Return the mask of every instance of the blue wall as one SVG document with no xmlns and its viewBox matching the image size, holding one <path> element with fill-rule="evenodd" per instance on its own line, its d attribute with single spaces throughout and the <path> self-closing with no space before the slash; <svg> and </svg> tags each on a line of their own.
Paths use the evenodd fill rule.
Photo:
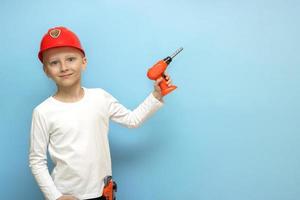
<svg viewBox="0 0 300 200">
<path fill-rule="evenodd" d="M 35 0 L 29 1 L 2 0 L 0 8 L 1 29 L 0 34 L 0 49 L 1 113 L 0 118 L 1 128 L 0 153 L 1 157 L 0 174 L 0 199 L 16 199 L 35 200 L 42 199 L 42 195 L 28 167 L 28 156 L 29 134 L 32 109 L 55 91 L 55 86 L 44 74 L 37 57 L 41 36 L 52 26 L 63 25 L 70 28 L 79 35 L 87 54 L 89 63 L 83 77 L 83 85 L 87 87 L 103 87 L 129 108 L 134 109 L 153 89 L 152 82 L 146 78 L 146 70 L 158 60 L 165 57 L 182 45 L 185 49 L 171 64 L 168 72 L 179 89 L 165 98 L 165 106 L 160 110 L 141 127 L 137 129 L 127 129 L 111 122 L 110 139 L 114 176 L 119 184 L 118 198 L 122 200 L 177 200 L 182 199 L 219 200 L 298 200 L 300 195 L 300 121 L 300 40 L 299 1 L 293 0 L 256 0 L 248 1 L 228 0 L 198 1 L 194 0 L 110 1 L 106 0 L 100 1 Z"/>
</svg>

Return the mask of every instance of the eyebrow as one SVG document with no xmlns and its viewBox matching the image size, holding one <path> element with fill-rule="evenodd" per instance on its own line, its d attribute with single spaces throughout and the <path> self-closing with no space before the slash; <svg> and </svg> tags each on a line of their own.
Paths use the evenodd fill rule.
<svg viewBox="0 0 300 200">
<path fill-rule="evenodd" d="M 72 57 L 73 58 L 78 56 L 75 55 L 66 55 L 65 58 L 71 58 Z"/>
<path fill-rule="evenodd" d="M 47 61 L 48 59 L 48 62 L 51 62 L 55 60 L 57 60 L 59 59 L 55 56 L 51 57 L 48 57 Z"/>
<path fill-rule="evenodd" d="M 76 53 L 70 52 L 69 52 L 64 56 L 64 60 L 65 59 L 72 57 L 77 57 Z M 47 58 L 49 59 L 47 59 L 50 64 L 51 62 L 59 60 L 59 58 L 55 55 L 53 56 Z"/>
</svg>

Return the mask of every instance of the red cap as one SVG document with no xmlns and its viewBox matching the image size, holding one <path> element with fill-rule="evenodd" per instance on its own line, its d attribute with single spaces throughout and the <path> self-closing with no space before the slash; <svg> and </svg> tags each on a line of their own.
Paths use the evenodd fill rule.
<svg viewBox="0 0 300 200">
<path fill-rule="evenodd" d="M 50 28 L 46 34 L 42 38 L 40 46 L 40 50 L 38 54 L 38 57 L 41 62 L 43 61 L 42 53 L 46 50 L 57 47 L 72 47 L 76 48 L 82 52 L 85 56 L 85 53 L 82 47 L 79 38 L 76 36 L 77 35 L 65 27 L 53 27 L 55 28 Z"/>
</svg>

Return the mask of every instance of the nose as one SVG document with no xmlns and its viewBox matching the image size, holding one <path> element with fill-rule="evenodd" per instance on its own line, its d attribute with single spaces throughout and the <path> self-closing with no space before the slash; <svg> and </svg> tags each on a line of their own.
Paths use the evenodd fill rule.
<svg viewBox="0 0 300 200">
<path fill-rule="evenodd" d="M 67 71 L 68 69 L 68 67 L 66 63 L 65 62 L 61 62 L 61 68 L 60 66 L 61 71 Z"/>
</svg>

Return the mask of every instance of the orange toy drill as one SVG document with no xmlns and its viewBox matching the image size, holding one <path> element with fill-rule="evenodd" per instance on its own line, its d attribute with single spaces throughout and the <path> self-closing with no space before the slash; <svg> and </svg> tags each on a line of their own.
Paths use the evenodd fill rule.
<svg viewBox="0 0 300 200">
<path fill-rule="evenodd" d="M 105 185 L 104 187 L 102 196 L 104 196 L 106 200 L 116 200 L 115 192 L 117 191 L 117 187 L 116 183 L 112 180 L 112 176 L 106 176 L 104 179 L 104 185 Z"/>
<path fill-rule="evenodd" d="M 166 69 L 176 55 L 183 50 L 183 48 L 179 48 L 177 51 L 170 56 L 167 57 L 162 60 L 159 61 L 148 70 L 147 74 L 148 78 L 152 80 L 156 80 L 162 77 L 163 79 L 160 83 L 159 85 L 161 89 L 161 93 L 164 97 L 166 95 L 177 88 L 175 85 L 168 86 L 165 74 L 164 73 Z"/>
</svg>

